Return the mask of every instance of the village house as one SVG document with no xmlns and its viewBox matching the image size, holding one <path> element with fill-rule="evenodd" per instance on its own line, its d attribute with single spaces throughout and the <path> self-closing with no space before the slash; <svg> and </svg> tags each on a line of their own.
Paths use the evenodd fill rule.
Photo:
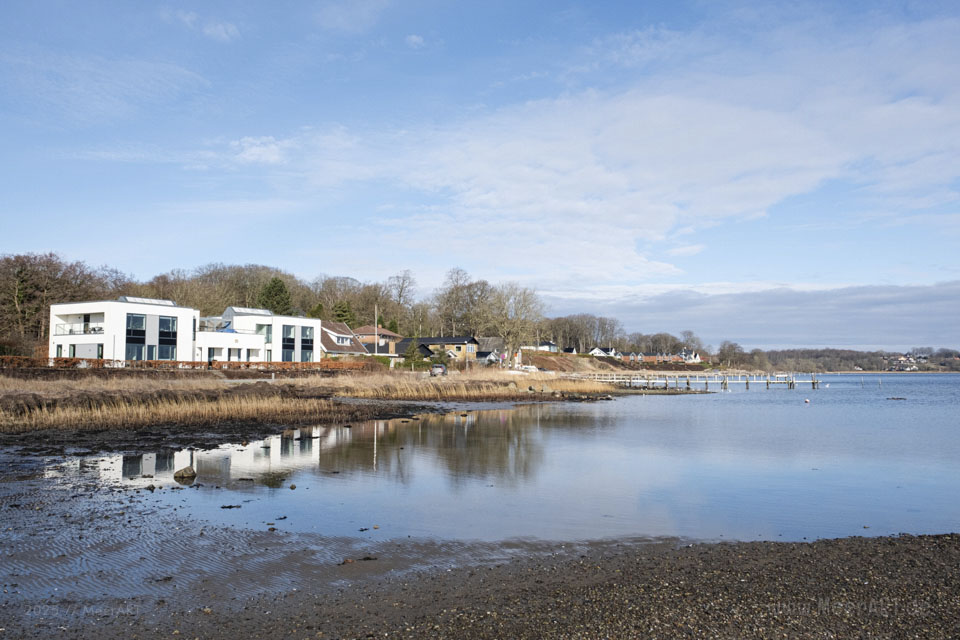
<svg viewBox="0 0 960 640">
<path fill-rule="evenodd" d="M 395 344 L 395 352 L 401 356 L 406 353 L 410 343 L 415 340 L 422 354 L 424 346 L 430 353 L 426 357 L 430 357 L 444 351 L 449 358 L 468 362 L 476 360 L 478 343 L 477 339 L 467 336 L 460 337 L 440 337 L 406 338 Z"/>
<path fill-rule="evenodd" d="M 378 344 L 378 346 L 384 346 L 388 343 L 397 343 L 404 337 L 383 327 L 370 325 L 365 325 L 353 330 L 353 332 L 361 342 L 366 345 L 371 344 Z"/>
</svg>

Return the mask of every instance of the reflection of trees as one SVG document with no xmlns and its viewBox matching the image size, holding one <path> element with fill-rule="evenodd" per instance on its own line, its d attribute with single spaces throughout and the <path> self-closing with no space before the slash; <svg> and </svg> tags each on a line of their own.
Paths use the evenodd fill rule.
<svg viewBox="0 0 960 640">
<path fill-rule="evenodd" d="M 373 472 L 405 483 L 411 480 L 412 465 L 403 463 L 408 455 L 430 455 L 445 467 L 454 484 L 466 478 L 489 478 L 504 482 L 512 482 L 534 475 L 543 460 L 544 450 L 542 439 L 550 430 L 579 430 L 588 427 L 597 429 L 599 417 L 591 412 L 568 412 L 562 406 L 534 404 L 510 409 L 428 414 L 413 420 L 399 419 L 354 424 L 349 433 L 349 441 L 321 451 L 319 457 L 319 471 L 323 473 L 360 471 Z M 613 424 L 613 420 L 601 420 L 600 423 Z"/>
</svg>

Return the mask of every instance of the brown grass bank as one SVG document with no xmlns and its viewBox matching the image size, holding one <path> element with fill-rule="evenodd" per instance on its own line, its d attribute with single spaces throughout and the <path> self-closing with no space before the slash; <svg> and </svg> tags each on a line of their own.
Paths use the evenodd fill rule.
<svg viewBox="0 0 960 640">
<path fill-rule="evenodd" d="M 533 397 L 548 397 L 606 395 L 618 392 L 618 388 L 612 385 L 586 380 L 563 379 L 548 375 L 514 375 L 498 370 L 480 370 L 465 373 L 434 377 L 426 377 L 422 374 L 401 373 L 358 375 L 324 379 L 320 378 L 303 381 L 304 386 L 323 389 L 336 396 L 362 398 L 431 401 L 468 401 L 529 400 Z"/>
<path fill-rule="evenodd" d="M 297 384 L 286 382 L 231 383 L 216 378 L 176 379 L 105 378 L 96 377 L 61 380 L 28 380 L 0 377 L 0 432 L 13 434 L 52 429 L 70 430 L 135 429 L 156 425 L 173 426 L 213 426 L 243 422 L 298 424 L 335 423 L 372 417 L 370 408 L 338 402 L 334 397 L 412 401 L 517 401 L 540 399 L 582 398 L 617 393 L 616 387 L 591 381 L 566 380 L 544 375 L 512 375 L 497 371 L 480 371 L 434 378 L 400 372 L 388 374 L 348 374 L 329 378 L 317 377 L 298 380 Z"/>
</svg>

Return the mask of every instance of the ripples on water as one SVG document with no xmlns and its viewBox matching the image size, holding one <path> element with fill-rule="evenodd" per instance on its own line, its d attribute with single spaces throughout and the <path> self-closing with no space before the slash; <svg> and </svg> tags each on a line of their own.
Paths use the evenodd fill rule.
<svg viewBox="0 0 960 640">
<path fill-rule="evenodd" d="M 513 538 L 564 540 L 675 535 L 699 539 L 794 540 L 855 535 L 960 531 L 960 420 L 960 375 L 824 376 L 822 389 L 755 389 L 696 396 L 631 396 L 603 403 L 526 405 L 516 409 L 460 412 L 342 426 L 295 429 L 262 441 L 205 451 L 166 451 L 134 456 L 86 457 L 50 468 L 49 475 L 68 483 L 91 480 L 129 485 L 172 484 L 172 472 L 191 463 L 197 470 L 200 489 L 157 495 L 157 500 L 175 502 L 183 518 L 257 529 L 283 515 L 282 530 L 321 533 L 325 535 L 496 541 Z"/>
</svg>

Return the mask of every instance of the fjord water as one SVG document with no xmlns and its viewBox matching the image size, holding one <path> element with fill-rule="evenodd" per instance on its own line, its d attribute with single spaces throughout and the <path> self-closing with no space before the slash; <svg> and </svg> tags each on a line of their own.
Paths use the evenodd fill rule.
<svg viewBox="0 0 960 640">
<path fill-rule="evenodd" d="M 155 496 L 156 501 L 175 501 L 183 517 L 258 530 L 270 523 L 286 531 L 392 539 L 421 538 L 494 541 L 518 538 L 556 541 L 671 536 L 705 540 L 796 540 L 859 535 L 942 533 L 960 530 L 960 375 L 882 375 L 823 375 L 821 388 L 770 389 L 732 385 L 731 392 L 683 396 L 629 396 L 606 402 L 537 404 L 422 416 L 416 420 L 381 421 L 342 427 L 297 429 L 259 442 L 202 452 L 190 451 L 142 456 L 108 456 L 85 463 L 124 485 L 169 482 L 174 468 L 190 461 L 198 470 L 199 489 Z"/>
</svg>

